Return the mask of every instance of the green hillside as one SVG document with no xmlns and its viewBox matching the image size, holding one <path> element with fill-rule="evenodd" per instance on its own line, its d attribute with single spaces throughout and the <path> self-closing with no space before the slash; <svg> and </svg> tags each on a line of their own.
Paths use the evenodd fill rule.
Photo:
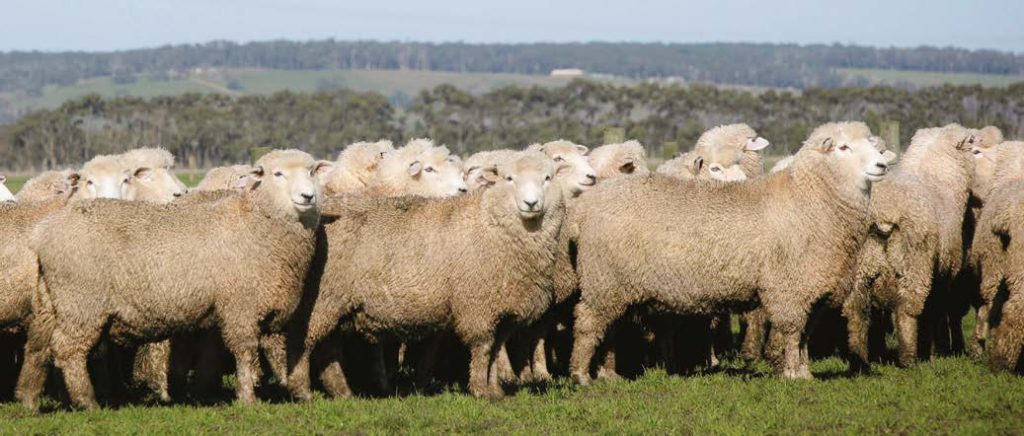
<svg viewBox="0 0 1024 436">
<path fill-rule="evenodd" d="M 845 76 L 849 82 L 861 78 L 871 85 L 887 85 L 910 84 L 917 87 L 938 86 L 946 84 L 959 85 L 981 85 L 987 87 L 1005 87 L 1011 84 L 1024 81 L 1024 76 L 1018 75 L 1005 75 L 966 73 L 950 73 L 898 70 L 870 69 L 853 69 L 841 68 L 836 71 Z"/>
</svg>

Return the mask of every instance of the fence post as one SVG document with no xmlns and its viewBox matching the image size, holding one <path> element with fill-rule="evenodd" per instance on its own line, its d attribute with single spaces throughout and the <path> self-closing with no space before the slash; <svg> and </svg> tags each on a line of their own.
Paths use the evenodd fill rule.
<svg viewBox="0 0 1024 436">
<path fill-rule="evenodd" d="M 625 129 L 621 127 L 607 127 L 604 132 L 603 139 L 603 144 L 621 143 L 625 141 Z"/>
<path fill-rule="evenodd" d="M 882 121 L 880 127 L 880 136 L 886 143 L 887 148 L 898 155 L 902 155 L 902 148 L 900 144 L 900 138 L 899 121 Z"/>
</svg>

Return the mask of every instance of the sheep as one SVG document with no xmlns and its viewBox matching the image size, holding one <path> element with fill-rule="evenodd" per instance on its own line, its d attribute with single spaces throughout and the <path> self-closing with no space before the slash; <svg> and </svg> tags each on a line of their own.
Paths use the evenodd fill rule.
<svg viewBox="0 0 1024 436">
<path fill-rule="evenodd" d="M 174 155 L 161 148 L 137 148 L 126 152 L 120 156 L 126 166 L 130 171 L 129 181 L 126 185 L 124 197 L 128 199 L 139 198 L 147 198 L 157 202 L 165 202 L 181 196 L 187 192 L 187 187 L 172 173 L 175 163 Z"/>
<path fill-rule="evenodd" d="M 866 365 L 869 359 L 868 334 L 868 314 L 871 307 L 889 310 L 894 314 L 899 346 L 898 364 L 907 368 L 916 362 L 918 351 L 918 325 L 924 313 L 927 299 L 939 297 L 949 289 L 942 289 L 958 273 L 962 260 L 961 229 L 974 168 L 971 146 L 977 140 L 968 130 L 958 125 L 953 124 L 940 128 L 921 129 L 916 132 L 897 169 L 883 181 L 873 187 L 870 208 L 872 218 L 871 231 L 859 253 L 853 293 L 842 309 L 848 320 L 850 350 L 858 361 L 858 366 Z"/>
<path fill-rule="evenodd" d="M 568 164 L 572 171 L 568 174 L 560 175 L 568 182 L 561 184 L 571 190 L 565 194 L 576 196 L 593 186 L 597 180 L 596 173 L 588 161 L 586 154 L 589 150 L 586 146 L 576 144 L 563 139 L 541 144 L 533 144 L 527 147 L 527 150 L 543 152 L 554 161 L 556 165 Z"/>
<path fill-rule="evenodd" d="M 242 190 L 245 186 L 249 175 L 253 169 L 250 165 L 231 165 L 233 166 L 220 167 L 214 168 L 208 171 L 203 178 L 194 189 L 198 191 L 232 190 L 233 189 Z"/>
<path fill-rule="evenodd" d="M 34 296 L 35 316 L 31 325 L 18 396 L 24 405 L 34 409 L 45 375 L 43 360 L 47 344 L 51 347 L 57 366 L 62 369 L 72 402 L 81 408 L 97 408 L 85 364 L 90 349 L 103 337 L 122 343 L 141 343 L 164 340 L 170 335 L 218 325 L 237 362 L 237 396 L 241 403 L 252 403 L 256 349 L 267 335 L 282 331 L 298 303 L 314 249 L 314 233 L 319 221 L 319 192 L 312 173 L 316 162 L 301 150 L 280 150 L 267 153 L 256 162 L 255 181 L 243 194 L 213 202 L 186 205 L 99 201 L 79 203 L 56 212 L 34 229 L 30 243 L 40 262 L 41 280 Z"/>
<path fill-rule="evenodd" d="M 11 202 L 17 202 L 18 200 L 5 185 L 6 180 L 6 176 L 0 175 L 0 203 Z"/>
<path fill-rule="evenodd" d="M 499 164 L 515 158 L 519 155 L 520 151 L 514 150 L 503 149 L 478 152 L 472 155 L 465 160 L 463 164 L 464 170 L 464 178 L 468 185 L 470 190 L 473 191 L 490 185 L 490 181 L 485 176 L 488 168 L 496 168 Z"/>
<path fill-rule="evenodd" d="M 703 168 L 703 160 L 695 153 L 691 151 L 679 154 L 671 159 L 664 162 L 656 169 L 656 173 L 688 180 L 692 180 L 696 178 Z"/>
<path fill-rule="evenodd" d="M 595 174 L 599 180 L 626 174 L 646 175 L 650 172 L 647 166 L 645 149 L 637 140 L 631 140 L 623 143 L 607 144 L 591 150 L 587 156 L 588 163 L 593 167 Z"/>
<path fill-rule="evenodd" d="M 1016 323 L 1020 322 L 1016 317 L 1019 310 L 1019 297 L 1020 275 L 1019 268 L 1020 260 L 1018 238 L 1020 234 L 1019 226 L 1013 220 L 1020 221 L 1021 188 L 1024 184 L 1024 142 L 1003 142 L 989 152 L 999 167 L 989 180 L 987 189 L 978 193 L 984 200 L 985 207 L 982 208 L 973 237 L 968 265 L 970 269 L 980 275 L 979 297 L 980 302 L 973 346 L 979 354 L 984 348 L 993 306 L 1001 287 L 1005 286 L 1010 292 L 1012 303 L 1005 301 L 1001 310 L 1004 334 L 1018 334 Z M 1011 342 L 1004 341 L 1001 347 L 995 347 L 990 356 L 995 367 L 1005 368 L 1016 363 L 1016 357 L 1020 352 L 1008 347 L 1019 347 Z"/>
<path fill-rule="evenodd" d="M 51 199 L 63 197 L 70 193 L 77 185 L 80 176 L 76 171 L 70 170 L 62 171 L 45 171 L 28 180 L 19 191 L 16 197 L 19 202 L 23 203 L 49 201 Z"/>
<path fill-rule="evenodd" d="M 385 154 L 365 191 L 371 195 L 388 196 L 414 195 L 428 197 L 444 197 L 468 192 L 468 186 L 463 178 L 461 160 L 458 156 L 451 154 L 445 146 L 435 146 L 430 139 L 414 139 L 401 148 Z"/>
<path fill-rule="evenodd" d="M 789 171 L 747 181 L 726 184 L 716 181 L 687 181 L 661 175 L 622 178 L 600 184 L 578 200 L 571 225 L 578 228 L 578 268 L 582 296 L 576 307 L 575 343 L 571 359 L 571 375 L 578 384 L 590 383 L 590 364 L 607 328 L 631 306 L 645 303 L 666 312 L 711 315 L 731 306 L 751 305 L 758 299 L 767 311 L 773 327 L 771 345 L 783 352 L 773 354 L 776 370 L 786 378 L 812 378 L 800 339 L 813 306 L 826 298 L 840 298 L 857 250 L 867 231 L 869 195 L 872 183 L 882 180 L 889 165 L 852 123 L 830 123 L 813 130 Z"/>
<path fill-rule="evenodd" d="M 386 155 L 394 150 L 392 142 L 387 139 L 375 142 L 357 142 L 346 147 L 339 155 L 331 171 L 327 172 L 321 179 L 321 188 L 325 196 L 330 196 L 357 191 L 366 187 L 370 184 L 379 165 Z"/>
<path fill-rule="evenodd" d="M 324 206 L 325 212 L 340 218 L 324 227 L 331 247 L 305 334 L 303 352 L 295 359 L 288 380 L 293 396 L 307 401 L 310 397 L 309 358 L 315 347 L 343 321 L 375 342 L 388 338 L 408 339 L 418 334 L 452 329 L 471 350 L 469 391 L 477 397 L 497 398 L 503 395 L 495 373 L 495 355 L 514 328 L 536 321 L 551 305 L 551 276 L 556 248 L 555 241 L 564 219 L 564 205 L 560 190 L 552 180 L 556 168 L 541 153 L 528 153 L 487 172 L 494 185 L 469 195 L 446 199 L 399 198 L 391 199 L 364 195 L 332 198 Z"/>
</svg>

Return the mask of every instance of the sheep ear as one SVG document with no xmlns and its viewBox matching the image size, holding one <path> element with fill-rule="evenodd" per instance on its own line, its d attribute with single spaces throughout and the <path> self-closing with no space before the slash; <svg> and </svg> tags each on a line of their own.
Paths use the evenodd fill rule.
<svg viewBox="0 0 1024 436">
<path fill-rule="evenodd" d="M 629 161 L 619 167 L 619 171 L 625 174 L 629 174 L 633 173 L 636 169 L 636 165 L 633 161 Z"/>
<path fill-rule="evenodd" d="M 143 167 L 135 170 L 133 174 L 134 178 L 147 181 L 151 181 L 154 176 L 154 172 L 152 168 Z"/>
<path fill-rule="evenodd" d="M 748 140 L 747 144 L 745 146 L 745 150 L 750 151 L 758 151 L 762 150 L 770 145 L 769 141 L 764 138 L 760 137 L 756 137 Z"/>
<path fill-rule="evenodd" d="M 561 163 L 563 164 L 558 165 L 556 169 L 556 175 L 559 176 L 564 176 L 572 172 L 573 167 L 572 165 L 565 163 Z"/>
<path fill-rule="evenodd" d="M 886 163 L 891 165 L 892 164 L 896 162 L 897 156 L 893 151 L 887 150 L 883 152 L 882 153 L 883 159 L 885 159 Z"/>
<path fill-rule="evenodd" d="M 410 164 L 407 171 L 410 176 L 415 176 L 419 174 L 422 170 L 423 164 L 419 161 L 414 161 L 414 162 Z"/>
<path fill-rule="evenodd" d="M 972 134 L 969 134 L 957 145 L 957 149 L 963 151 L 969 150 L 971 146 L 977 142 L 977 138 Z"/>
<path fill-rule="evenodd" d="M 833 148 L 835 143 L 833 139 L 834 138 L 829 137 L 824 139 L 821 144 L 821 150 L 824 154 L 825 153 L 829 152 Z"/>
<path fill-rule="evenodd" d="M 317 161 L 312 173 L 314 177 L 322 175 L 328 172 L 334 168 L 334 163 L 330 161 L 326 160 Z"/>
<path fill-rule="evenodd" d="M 479 177 L 484 180 L 489 184 L 497 183 L 500 179 L 497 168 L 494 167 L 487 168 L 481 169 Z"/>
<path fill-rule="evenodd" d="M 257 180 L 261 179 L 264 175 L 265 172 L 263 167 L 261 166 L 256 166 L 250 173 L 250 178 Z"/>
<path fill-rule="evenodd" d="M 75 172 L 73 172 L 68 175 L 66 179 L 69 185 L 73 187 L 77 185 L 81 177 L 79 173 Z"/>
<path fill-rule="evenodd" d="M 589 150 L 589 148 L 583 145 L 576 145 L 576 148 L 579 153 L 583 155 L 585 155 Z"/>
<path fill-rule="evenodd" d="M 700 172 L 703 167 L 704 162 L 702 157 L 696 157 L 693 162 L 692 168 L 694 176 L 695 175 L 696 175 L 700 173 Z"/>
<path fill-rule="evenodd" d="M 6 182 L 7 179 L 6 176 L 0 175 L 0 183 L 2 183 Z"/>
</svg>

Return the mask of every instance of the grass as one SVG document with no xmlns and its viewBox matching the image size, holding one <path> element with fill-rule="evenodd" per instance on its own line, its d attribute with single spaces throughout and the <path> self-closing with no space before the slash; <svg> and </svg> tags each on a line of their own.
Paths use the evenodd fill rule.
<svg viewBox="0 0 1024 436">
<path fill-rule="evenodd" d="M 995 374 L 968 358 L 941 358 L 907 370 L 879 365 L 876 375 L 846 378 L 844 361 L 833 358 L 815 362 L 812 367 L 818 381 L 785 381 L 768 375 L 763 368 L 748 370 L 731 360 L 726 369 L 688 377 L 670 376 L 656 369 L 635 380 L 598 383 L 589 387 L 578 387 L 561 378 L 544 390 L 522 390 L 498 402 L 478 400 L 462 393 L 448 392 L 433 396 L 413 395 L 401 398 L 332 400 L 319 397 L 310 403 L 259 404 L 251 407 L 222 404 L 209 407 L 177 406 L 134 406 L 90 412 L 60 411 L 38 415 L 24 411 L 19 404 L 0 404 L 0 433 L 240 433 L 570 433 L 911 433 L 1012 433 L 1024 428 L 1024 385 L 1018 377 L 1007 374 Z"/>
<path fill-rule="evenodd" d="M 760 433 L 965 433 L 969 434 L 1018 433 L 1024 426 L 1024 382 L 1017 376 L 989 371 L 981 362 L 968 357 L 950 357 L 922 363 L 910 370 L 875 364 L 872 376 L 847 376 L 845 361 L 834 357 L 812 362 L 815 381 L 786 381 L 770 375 L 767 365 L 744 366 L 737 358 L 726 359 L 723 368 L 689 376 L 670 376 L 657 368 L 632 381 L 599 382 L 582 388 L 561 377 L 550 385 L 525 387 L 497 403 L 475 399 L 456 390 L 430 396 L 415 394 L 399 398 L 330 400 L 319 396 L 309 403 L 258 404 L 247 408 L 225 402 L 206 407 L 187 405 L 159 406 L 133 406 L 89 412 L 61 410 L 40 414 L 29 413 L 16 404 L 0 404 L 0 434 L 17 433 L 238 433 L 521 433 L 635 434 L 640 433 L 712 433 L 735 434 Z M 970 331 L 973 320 L 967 319 L 963 329 Z"/>
<path fill-rule="evenodd" d="M 871 84 L 888 84 L 909 83 L 920 87 L 937 86 L 946 84 L 959 85 L 980 85 L 988 87 L 1005 87 L 1011 84 L 1024 81 L 1024 75 L 1005 75 L 962 73 L 951 73 L 916 71 L 875 69 L 859 69 L 841 68 L 836 71 L 850 79 L 860 77 L 865 79 Z"/>
</svg>

